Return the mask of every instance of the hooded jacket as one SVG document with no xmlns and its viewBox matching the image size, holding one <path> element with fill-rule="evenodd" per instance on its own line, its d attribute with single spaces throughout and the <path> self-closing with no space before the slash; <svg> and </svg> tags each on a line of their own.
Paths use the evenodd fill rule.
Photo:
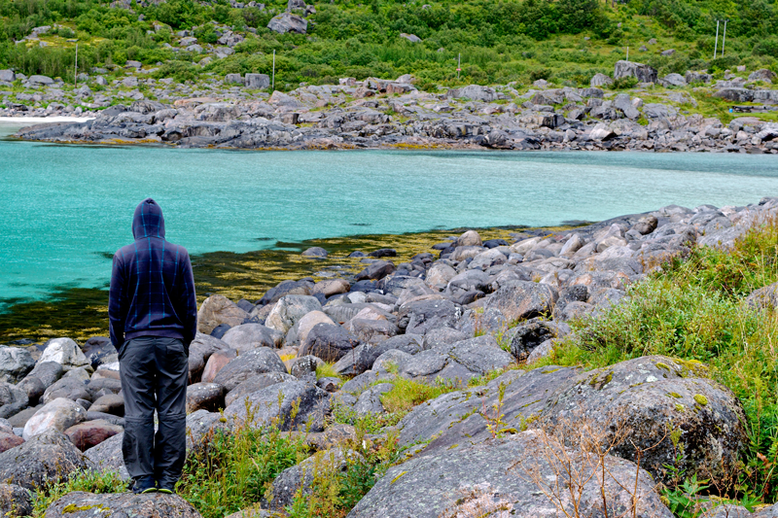
<svg viewBox="0 0 778 518">
<path fill-rule="evenodd" d="M 167 337 L 181 339 L 187 350 L 196 333 L 197 325 L 197 307 L 193 274 L 189 256 L 185 248 L 166 241 L 163 215 L 160 206 L 149 197 L 138 205 L 134 214 L 132 226 L 134 243 L 121 248 L 114 255 L 109 297 L 110 339 L 119 351 L 126 340 L 141 336 Z"/>
</svg>

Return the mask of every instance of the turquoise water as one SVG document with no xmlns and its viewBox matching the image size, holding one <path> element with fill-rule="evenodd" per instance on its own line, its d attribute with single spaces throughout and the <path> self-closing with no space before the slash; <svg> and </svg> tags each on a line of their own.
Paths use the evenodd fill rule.
<svg viewBox="0 0 778 518">
<path fill-rule="evenodd" d="M 155 197 L 165 213 L 168 239 L 187 247 L 194 254 L 215 251 L 243 252 L 276 246 L 277 241 L 294 242 L 306 239 L 370 233 L 399 233 L 444 228 L 514 225 L 554 225 L 570 220 L 599 220 L 623 214 L 650 210 L 673 203 L 694 207 L 704 203 L 719 205 L 753 203 L 763 196 L 778 194 L 778 159 L 770 156 L 624 153 L 529 153 L 357 151 L 335 152 L 247 152 L 129 147 L 64 146 L 0 140 L 0 205 L 5 213 L 0 220 L 0 303 L 45 298 L 54 287 L 101 287 L 109 280 L 112 252 L 131 241 L 130 221 L 136 204 L 146 197 Z"/>
</svg>

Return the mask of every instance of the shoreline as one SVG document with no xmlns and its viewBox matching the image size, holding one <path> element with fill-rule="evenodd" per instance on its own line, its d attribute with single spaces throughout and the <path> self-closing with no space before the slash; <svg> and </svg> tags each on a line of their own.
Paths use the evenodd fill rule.
<svg viewBox="0 0 778 518">
<path fill-rule="evenodd" d="M 407 77 L 393 81 L 370 79 L 336 85 L 304 86 L 288 92 L 258 93 L 236 99 L 226 96 L 171 98 L 164 103 L 146 99 L 92 108 L 84 113 L 95 118 L 60 122 L 53 118 L 13 135 L 22 140 L 71 144 L 131 145 L 155 144 L 183 148 L 263 150 L 437 149 L 454 150 L 490 149 L 495 150 L 708 152 L 778 154 L 778 123 L 760 119 L 757 112 L 732 119 L 726 125 L 718 118 L 691 112 L 688 106 L 698 106 L 693 94 L 725 102 L 746 88 L 721 85 L 695 89 L 690 93 L 658 88 L 652 84 L 628 91 L 610 91 L 599 88 L 551 88 L 547 83 L 522 94 L 509 85 L 490 87 L 471 85 L 439 94 L 418 90 Z M 761 94 L 767 106 L 778 99 L 778 90 L 747 90 Z M 0 112 L 15 116 L 14 110 Z"/>
</svg>

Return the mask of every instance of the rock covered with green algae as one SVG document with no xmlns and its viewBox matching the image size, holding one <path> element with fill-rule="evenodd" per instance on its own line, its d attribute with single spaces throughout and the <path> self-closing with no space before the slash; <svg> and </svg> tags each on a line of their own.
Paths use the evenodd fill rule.
<svg viewBox="0 0 778 518">
<path fill-rule="evenodd" d="M 662 356 L 646 356 L 581 374 L 551 397 L 541 416 L 542 426 L 561 429 L 596 424 L 602 429 L 601 445 L 609 444 L 615 439 L 618 443 L 612 450 L 613 454 L 634 461 L 638 461 L 638 450 L 642 450 L 640 464 L 659 480 L 668 481 L 671 477 L 664 466 L 676 466 L 689 474 L 696 473 L 707 479 L 724 480 L 734 468 L 740 454 L 749 442 L 744 426 L 745 416 L 739 401 L 729 389 L 705 377 L 705 368 L 701 363 L 676 360 Z"/>
<path fill-rule="evenodd" d="M 431 455 L 416 457 L 390 469 L 355 507 L 347 517 L 398 517 L 431 518 L 463 516 L 486 516 L 549 517 L 577 515 L 572 508 L 577 507 L 581 516 L 615 516 L 626 515 L 644 518 L 672 518 L 672 514 L 663 504 L 654 489 L 655 483 L 648 474 L 630 461 L 606 455 L 602 457 L 562 446 L 541 431 L 532 430 L 501 438 L 490 439 L 478 444 L 439 451 Z M 604 481 L 597 470 L 602 468 L 602 461 L 606 467 Z M 636 502 L 636 512 L 632 514 L 632 501 Z M 580 496 L 570 497 L 580 491 Z"/>
<path fill-rule="evenodd" d="M 44 518 L 128 518 L 135 517 L 162 518 L 166 517 L 189 518 L 200 518 L 200 515 L 191 504 L 178 496 L 156 493 L 137 495 L 130 493 L 96 494 L 84 492 L 74 492 L 66 495 L 54 502 L 45 512 Z"/>
</svg>

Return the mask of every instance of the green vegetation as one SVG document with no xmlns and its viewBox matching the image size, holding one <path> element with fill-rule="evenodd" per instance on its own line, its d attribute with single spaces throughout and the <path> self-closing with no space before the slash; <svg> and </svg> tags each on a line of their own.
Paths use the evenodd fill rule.
<svg viewBox="0 0 778 518">
<path fill-rule="evenodd" d="M 560 346 L 547 362 L 558 365 L 579 365 L 595 368 L 646 355 L 658 354 L 706 363 L 711 369 L 710 376 L 727 386 L 740 398 L 746 412 L 750 446 L 733 487 L 727 488 L 728 496 L 773 503 L 778 495 L 778 478 L 775 468 L 778 458 L 778 316 L 774 311 L 760 311 L 745 303 L 744 298 L 755 289 L 778 281 L 778 221 L 772 220 L 755 228 L 737 242 L 733 250 L 727 252 L 706 248 L 697 248 L 688 259 L 663 266 L 663 270 L 632 286 L 629 291 L 630 298 L 598 319 L 586 319 L 573 323 L 575 337 Z M 703 406 L 708 403 L 704 397 L 695 394 L 696 405 Z M 690 369 L 699 368 L 699 364 L 688 362 Z"/>
<path fill-rule="evenodd" d="M 127 482 L 123 481 L 117 472 L 111 471 L 100 472 L 96 471 L 78 471 L 65 482 L 47 484 L 33 493 L 33 518 L 39 518 L 43 517 L 47 508 L 55 501 L 69 493 L 77 491 L 89 492 L 99 494 L 121 492 L 127 490 Z"/>
<path fill-rule="evenodd" d="M 80 71 L 99 65 L 111 69 L 133 59 L 158 68 L 156 76 L 173 77 L 178 81 L 197 80 L 201 75 L 272 71 L 272 51 L 276 51 L 276 84 L 283 89 L 294 88 L 301 82 L 312 84 L 337 83 L 338 77 L 393 77 L 412 72 L 423 89 L 471 83 L 527 83 L 541 78 L 568 85 L 585 85 L 596 72 L 612 72 L 613 63 L 630 47 L 632 58 L 655 66 L 662 74 L 702 68 L 716 74 L 743 62 L 752 67 L 775 67 L 778 50 L 778 8 L 769 0 L 735 0 L 727 2 L 708 0 L 632 0 L 619 5 L 587 0 L 478 0 L 398 3 L 392 0 L 341 0 L 316 4 L 307 35 L 274 33 L 265 27 L 272 17 L 287 8 L 284 0 L 267 0 L 264 11 L 257 8 L 232 9 L 225 0 L 204 4 L 183 0 L 171 0 L 145 8 L 133 3 L 132 10 L 110 7 L 109 0 L 0 0 L 0 67 L 10 66 L 26 74 L 40 73 L 73 81 L 76 41 L 80 44 L 78 58 Z M 229 27 L 247 36 L 233 55 L 198 67 L 202 54 L 167 47 L 177 43 L 176 31 L 189 30 L 201 45 L 217 44 L 219 27 Z M 726 56 L 712 59 L 716 20 L 728 18 Z M 33 28 L 47 25 L 53 28 L 36 39 L 14 44 L 29 35 Z M 404 33 L 416 34 L 423 42 L 412 43 L 399 36 Z M 658 42 L 640 53 L 638 48 L 653 38 Z M 678 51 L 672 56 L 661 56 L 660 51 L 671 47 Z M 461 73 L 456 72 L 456 63 L 461 54 Z M 112 73 L 119 78 L 123 72 L 118 68 Z"/>
</svg>

